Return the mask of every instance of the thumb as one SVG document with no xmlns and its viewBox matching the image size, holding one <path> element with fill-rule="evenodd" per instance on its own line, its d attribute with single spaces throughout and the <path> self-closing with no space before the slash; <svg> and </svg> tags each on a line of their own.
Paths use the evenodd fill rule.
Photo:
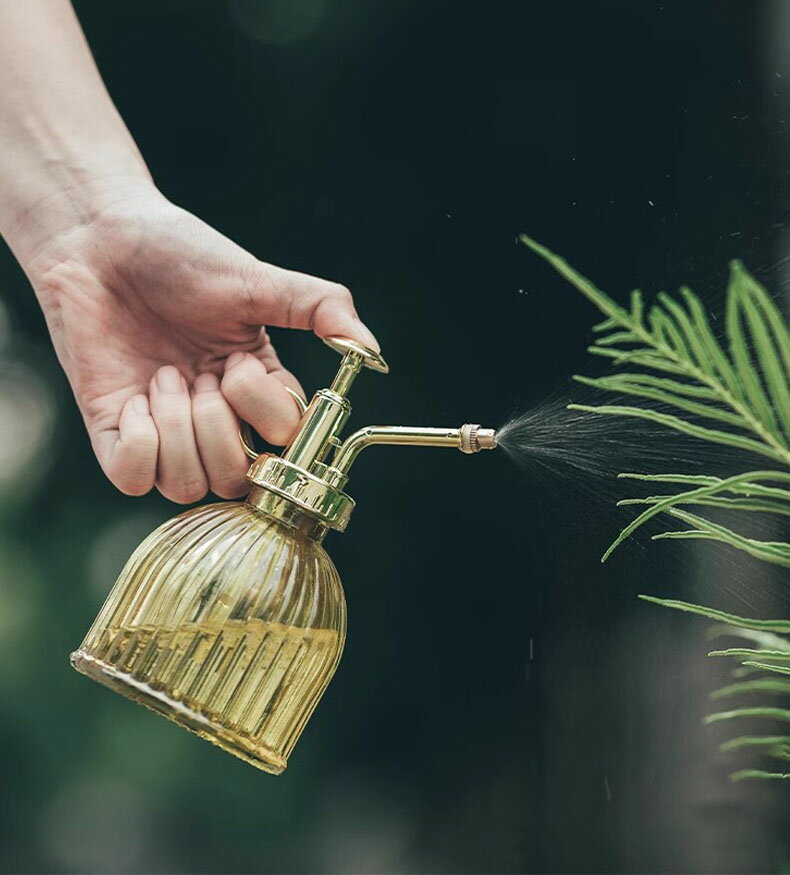
<svg viewBox="0 0 790 875">
<path fill-rule="evenodd" d="M 343 285 L 302 273 L 259 262 L 261 271 L 260 282 L 251 294 L 252 316 L 258 323 L 278 327 L 312 330 L 320 338 L 335 335 L 350 338 L 378 351 L 380 347 L 375 337 L 358 316 L 351 292 Z"/>
</svg>

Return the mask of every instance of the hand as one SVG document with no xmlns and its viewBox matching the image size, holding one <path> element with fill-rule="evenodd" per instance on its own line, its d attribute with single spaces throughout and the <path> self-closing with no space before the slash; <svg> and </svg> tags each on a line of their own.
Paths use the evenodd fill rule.
<svg viewBox="0 0 790 875">
<path fill-rule="evenodd" d="M 163 495 L 179 503 L 197 502 L 209 488 L 220 497 L 233 498 L 245 493 L 244 476 L 249 464 L 238 441 L 238 417 L 247 421 L 270 443 L 286 444 L 299 420 L 298 408 L 284 386 L 303 392 L 296 378 L 281 364 L 265 330 L 266 325 L 313 330 L 318 336 L 343 335 L 378 349 L 375 338 L 357 317 L 350 292 L 341 285 L 265 264 L 186 211 L 171 204 L 152 188 L 143 187 L 118 198 L 41 244 L 24 265 L 42 305 L 57 354 L 71 384 L 98 460 L 108 477 L 124 494 L 141 495 L 156 485 Z"/>
</svg>

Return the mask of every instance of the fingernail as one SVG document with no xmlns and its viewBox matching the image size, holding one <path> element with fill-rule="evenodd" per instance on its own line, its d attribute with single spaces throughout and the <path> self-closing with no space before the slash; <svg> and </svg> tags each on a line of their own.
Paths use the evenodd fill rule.
<svg viewBox="0 0 790 875">
<path fill-rule="evenodd" d="M 131 404 L 133 411 L 139 414 L 143 414 L 148 415 L 150 412 L 149 404 L 147 396 L 141 394 L 133 397 Z"/>
<path fill-rule="evenodd" d="M 368 346 L 376 351 L 380 351 L 380 345 L 374 335 L 358 317 L 355 317 L 355 323 L 357 324 L 359 331 L 367 346 Z"/>
<path fill-rule="evenodd" d="M 168 366 L 163 368 L 158 372 L 156 380 L 158 388 L 164 393 L 173 394 L 182 392 L 182 378 L 179 372 L 175 367 Z"/>
<path fill-rule="evenodd" d="M 241 351 L 235 351 L 226 359 L 225 366 L 226 371 L 235 366 L 245 358 L 246 353 Z"/>
</svg>

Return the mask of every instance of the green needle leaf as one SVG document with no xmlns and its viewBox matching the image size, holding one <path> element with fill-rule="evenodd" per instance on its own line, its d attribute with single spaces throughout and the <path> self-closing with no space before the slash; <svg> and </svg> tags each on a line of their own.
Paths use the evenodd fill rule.
<svg viewBox="0 0 790 875">
<path fill-rule="evenodd" d="M 790 721 L 790 710 L 781 708 L 771 707 L 751 707 L 749 708 L 742 708 L 724 712 L 719 712 L 708 715 L 704 718 L 703 722 L 707 725 L 717 722 L 734 719 L 754 717 L 763 717 L 775 720 Z"/>
</svg>

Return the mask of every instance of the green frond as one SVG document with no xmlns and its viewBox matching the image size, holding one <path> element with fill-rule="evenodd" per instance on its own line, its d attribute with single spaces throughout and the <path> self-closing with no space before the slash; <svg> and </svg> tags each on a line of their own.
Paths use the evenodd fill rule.
<svg viewBox="0 0 790 875">
<path fill-rule="evenodd" d="M 718 748 L 723 752 L 727 752 L 745 748 L 762 747 L 785 749 L 787 753 L 785 755 L 790 754 L 790 736 L 784 735 L 778 736 L 741 736 L 734 738 L 722 743 Z"/>
<path fill-rule="evenodd" d="M 718 722 L 734 719 L 757 717 L 781 721 L 790 721 L 790 709 L 762 706 L 764 707 L 751 707 L 734 709 L 729 711 L 712 713 L 706 716 L 702 721 L 707 725 Z"/>
<path fill-rule="evenodd" d="M 785 440 L 790 439 L 790 379 L 782 360 L 782 351 L 775 344 L 771 329 L 756 301 L 755 282 L 737 262 L 733 266 L 733 273 L 738 279 L 737 286 L 740 304 L 753 341 L 753 347 L 761 366 L 772 409 L 776 412 L 779 423 L 777 427 L 783 434 Z M 761 294 L 768 306 L 774 307 L 762 289 Z"/>
<path fill-rule="evenodd" d="M 779 665 L 790 664 L 790 651 L 780 650 L 762 650 L 750 648 L 729 648 L 722 650 L 709 651 L 708 656 L 714 657 L 719 656 L 736 658 L 740 660 L 759 660 L 762 664 L 766 664 L 778 663 Z M 770 660 L 771 662 L 765 663 L 765 660 Z"/>
<path fill-rule="evenodd" d="M 640 380 L 632 381 L 625 373 L 595 378 L 574 375 L 573 379 L 580 383 L 612 392 L 636 396 L 672 406 L 700 417 L 714 419 L 742 429 L 748 428 L 748 424 L 741 415 L 711 405 L 693 401 Z M 672 383 L 681 387 L 676 381 L 663 380 L 663 384 Z"/>
<path fill-rule="evenodd" d="M 790 779 L 790 773 L 777 773 L 754 769 L 744 769 L 735 772 L 730 775 L 730 780 L 734 782 L 747 779 L 772 779 L 785 780 Z"/>
<path fill-rule="evenodd" d="M 676 504 L 714 495 L 729 488 L 754 479 L 773 479 L 775 472 L 750 472 L 721 480 L 713 485 L 700 486 L 696 489 L 670 496 L 650 506 L 623 529 L 604 554 L 601 561 L 605 561 L 617 547 L 638 528 L 650 519 L 662 512 L 668 512 L 686 522 L 692 523 L 700 531 L 717 540 L 724 540 L 748 552 L 764 554 L 773 561 L 790 564 L 790 551 L 786 556 L 769 542 L 753 541 L 730 531 L 724 527 L 674 508 Z M 655 537 L 687 537 L 698 536 L 698 533 L 667 533 Z"/>
<path fill-rule="evenodd" d="M 591 330 L 595 333 L 599 333 L 616 327 L 618 323 L 613 318 L 608 318 L 594 325 Z"/>
<path fill-rule="evenodd" d="M 664 474 L 644 474 L 632 472 L 625 472 L 618 475 L 618 479 L 631 479 L 649 482 L 657 482 L 694 485 L 711 485 L 724 483 L 720 477 L 702 475 Z M 757 496 L 774 499 L 784 502 L 790 501 L 790 490 L 779 487 L 774 487 L 748 482 L 728 487 L 725 491 L 747 496 Z M 790 482 L 790 472 L 775 471 L 770 479 L 779 482 Z"/>
<path fill-rule="evenodd" d="M 649 311 L 648 320 L 652 329 L 654 341 L 657 347 L 668 347 L 678 359 L 686 361 L 690 359 L 689 350 L 678 327 L 670 315 L 662 307 L 654 306 Z"/>
<path fill-rule="evenodd" d="M 594 345 L 588 347 L 587 351 L 592 354 L 612 359 L 616 365 L 623 365 L 628 364 L 642 366 L 665 373 L 681 376 L 688 376 L 684 368 L 649 351 L 645 351 L 641 349 L 628 351 Z"/>
<path fill-rule="evenodd" d="M 783 452 L 756 440 L 720 430 L 716 430 L 690 423 L 679 417 L 650 409 L 623 405 L 602 405 L 598 406 L 575 404 L 569 404 L 568 409 L 584 411 L 598 414 L 622 416 L 648 420 L 688 435 L 712 442 L 760 454 L 767 457 L 784 462 L 787 451 Z"/>
<path fill-rule="evenodd" d="M 790 390 L 787 378 L 783 371 L 778 352 L 774 346 L 768 329 L 751 298 L 744 294 L 741 298 L 741 306 L 753 340 L 753 346 L 760 364 L 764 381 L 768 392 L 769 409 L 776 412 L 777 431 L 785 442 L 790 438 Z"/>
<path fill-rule="evenodd" d="M 716 372 L 715 364 L 692 322 L 691 318 L 682 305 L 665 292 L 660 292 L 657 297 L 665 309 L 674 319 L 676 325 L 683 338 L 688 350 L 697 366 L 701 371 L 714 377 Z"/>
<path fill-rule="evenodd" d="M 736 261 L 734 267 L 742 273 L 745 287 L 749 289 L 755 302 L 760 310 L 772 333 L 783 363 L 785 375 L 790 382 L 790 329 L 782 314 L 760 282 L 746 270 L 740 262 Z"/>
<path fill-rule="evenodd" d="M 733 368 L 712 330 L 704 306 L 690 288 L 684 286 L 679 289 L 689 310 L 696 334 L 706 351 L 707 358 L 711 361 L 715 374 L 732 397 L 738 401 L 743 401 L 743 390 Z"/>
<path fill-rule="evenodd" d="M 617 331 L 613 333 L 597 339 L 596 344 L 600 347 L 605 347 L 612 346 L 623 343 L 633 343 L 638 342 L 639 339 L 630 331 Z"/>
<path fill-rule="evenodd" d="M 622 472 L 617 475 L 619 479 L 631 479 L 649 482 L 662 482 L 682 484 L 707 485 L 713 485 L 721 482 L 721 479 L 711 475 L 668 474 L 648 474 L 636 472 Z"/>
<path fill-rule="evenodd" d="M 790 694 L 790 681 L 779 678 L 759 678 L 752 680 L 732 683 L 710 692 L 710 698 L 715 700 L 732 696 L 755 693 L 765 693 Z"/>
<path fill-rule="evenodd" d="M 755 661 L 745 661 L 742 665 L 752 668 L 776 673 L 786 675 L 790 675 L 790 666 L 786 666 Z"/>
<path fill-rule="evenodd" d="M 721 624 L 711 627 L 707 631 L 707 637 L 712 640 L 722 637 L 738 637 L 758 645 L 759 649 L 768 650 L 775 650 L 783 652 L 790 652 L 790 640 L 773 632 L 752 628 L 735 628 L 728 625 Z"/>
<path fill-rule="evenodd" d="M 634 324 L 641 326 L 643 325 L 644 303 L 643 292 L 639 289 L 634 289 L 631 293 L 631 319 Z"/>
<path fill-rule="evenodd" d="M 690 531 L 668 532 L 653 536 L 653 539 L 674 539 L 695 537 L 722 542 L 762 560 L 790 567 L 790 544 L 782 542 L 764 541 L 748 538 L 724 526 L 712 522 L 697 515 L 681 510 L 676 507 L 665 508 L 669 514 L 696 527 Z M 650 509 L 662 507 L 659 503 Z"/>
<path fill-rule="evenodd" d="M 646 313 L 641 290 L 632 291 L 629 308 L 622 307 L 558 256 L 524 234 L 520 240 L 549 263 L 606 316 L 593 330 L 600 336 L 588 351 L 609 360 L 619 370 L 602 378 L 574 377 L 578 382 L 603 391 L 633 397 L 633 404 L 569 405 L 573 409 L 603 415 L 638 418 L 707 442 L 763 455 L 790 469 L 790 327 L 760 283 L 738 261 L 732 263 L 726 298 L 723 342 L 716 337 L 704 305 L 689 287 L 681 287 L 678 299 L 662 291 Z M 790 514 L 790 471 L 752 471 L 724 478 L 693 474 L 620 474 L 625 479 L 669 484 L 680 489 L 676 494 L 657 494 L 622 500 L 619 505 L 640 505 L 644 510 L 627 525 L 604 554 L 602 561 L 633 532 L 656 515 L 667 514 L 689 528 L 657 534 L 655 539 L 705 539 L 721 542 L 765 561 L 790 567 L 790 542 L 756 540 L 684 508 L 689 505 L 745 513 Z M 790 620 L 757 620 L 675 600 L 641 596 L 645 600 L 712 619 L 718 623 L 711 633 L 739 637 L 757 646 L 714 651 L 710 655 L 730 657 L 739 663 L 733 674 L 741 679 L 711 693 L 714 700 L 740 695 L 790 695 L 790 640 L 776 633 L 790 634 Z M 790 735 L 741 736 L 721 745 L 724 752 L 751 748 L 773 758 L 790 760 Z M 790 708 L 758 706 L 709 714 L 706 724 L 744 717 L 790 721 Z M 732 775 L 732 779 L 790 779 L 790 774 L 743 768 Z"/>
<path fill-rule="evenodd" d="M 762 499 L 734 498 L 715 496 L 706 498 L 692 499 L 680 499 L 677 504 L 689 503 L 696 505 L 718 507 L 729 510 L 741 510 L 749 512 L 763 512 L 784 515 L 790 515 L 790 504 L 783 504 Z M 651 505 L 673 497 L 669 495 L 656 495 L 639 498 L 623 499 L 617 502 L 617 506 L 644 505 Z"/>
<path fill-rule="evenodd" d="M 719 610 L 674 599 L 664 599 L 648 595 L 640 594 L 639 599 L 673 609 L 698 615 L 736 627 L 754 630 L 762 630 L 768 632 L 783 632 L 790 633 L 790 620 L 766 620 L 751 618 L 746 618 Z"/>
<path fill-rule="evenodd" d="M 616 324 L 628 326 L 630 322 L 630 315 L 612 299 L 568 264 L 565 260 L 525 234 L 521 234 L 519 240 L 543 258 L 561 275 L 565 278 L 593 303 L 602 313 L 614 320 Z"/>
<path fill-rule="evenodd" d="M 573 375 L 573 379 L 581 383 L 605 389 L 610 381 L 622 382 L 634 385 L 641 385 L 658 389 L 671 393 L 709 400 L 717 400 L 718 396 L 711 388 L 690 382 L 683 382 L 669 378 L 657 377 L 653 375 L 639 372 L 622 372 L 602 377 L 592 378 L 581 375 Z M 608 381 L 603 383 L 598 381 Z"/>
<path fill-rule="evenodd" d="M 755 415 L 766 430 L 776 439 L 781 440 L 774 413 L 769 400 L 766 396 L 752 358 L 748 341 L 743 330 L 743 273 L 733 264 L 726 302 L 726 324 L 730 347 L 730 353 L 739 381 L 744 388 L 746 397 Z"/>
</svg>

